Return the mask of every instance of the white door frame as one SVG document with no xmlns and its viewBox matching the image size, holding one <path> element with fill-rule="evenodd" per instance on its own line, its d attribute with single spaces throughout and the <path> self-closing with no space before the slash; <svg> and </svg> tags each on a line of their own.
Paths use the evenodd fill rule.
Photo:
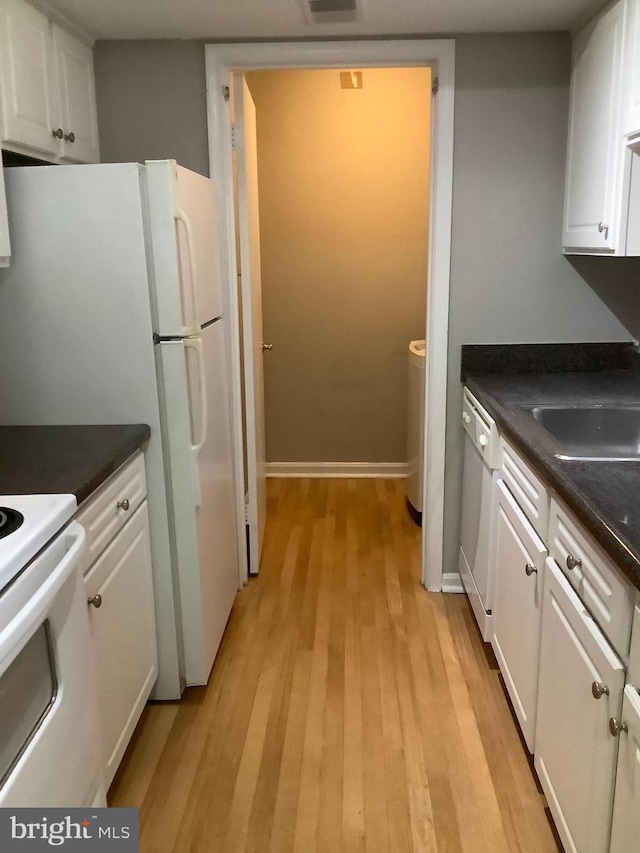
<svg viewBox="0 0 640 853">
<path fill-rule="evenodd" d="M 229 321 L 234 451 L 241 584 L 247 580 L 241 385 L 241 347 L 239 324 L 230 116 L 224 94 L 231 72 L 267 69 L 292 68 L 308 69 L 323 68 L 430 67 L 440 83 L 431 115 L 431 184 L 426 333 L 427 342 L 425 410 L 425 436 L 422 547 L 422 582 L 428 590 L 440 591 L 443 580 L 443 541 L 446 403 L 453 166 L 455 44 L 453 39 L 413 40 L 210 44 L 205 46 L 207 89 L 210 174 L 215 187 L 221 238 L 222 265 L 227 313 Z"/>
</svg>

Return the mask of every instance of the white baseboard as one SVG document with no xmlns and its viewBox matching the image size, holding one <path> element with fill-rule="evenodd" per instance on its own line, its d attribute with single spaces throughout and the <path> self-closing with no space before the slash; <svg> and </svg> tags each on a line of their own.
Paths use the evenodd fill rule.
<svg viewBox="0 0 640 853">
<path fill-rule="evenodd" d="M 464 593 L 465 591 L 461 576 L 456 572 L 451 572 L 449 573 L 444 573 L 442 579 L 442 593 Z"/>
<path fill-rule="evenodd" d="M 332 462 L 267 462 L 266 467 L 266 476 L 271 477 L 340 478 L 392 478 L 407 477 L 407 463 Z"/>
</svg>

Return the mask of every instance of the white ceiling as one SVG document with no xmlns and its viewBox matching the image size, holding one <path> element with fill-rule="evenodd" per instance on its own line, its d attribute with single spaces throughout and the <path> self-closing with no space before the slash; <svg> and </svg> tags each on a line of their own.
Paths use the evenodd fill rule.
<svg viewBox="0 0 640 853">
<path fill-rule="evenodd" d="M 300 37 L 382 35 L 508 31 L 569 30 L 593 9 L 603 5 L 604 0 L 363 0 L 363 17 L 358 23 L 328 24 L 308 24 L 302 5 L 305 0 L 48 0 L 47 5 L 58 10 L 96 39 L 169 38 L 204 38 L 208 39 Z"/>
</svg>

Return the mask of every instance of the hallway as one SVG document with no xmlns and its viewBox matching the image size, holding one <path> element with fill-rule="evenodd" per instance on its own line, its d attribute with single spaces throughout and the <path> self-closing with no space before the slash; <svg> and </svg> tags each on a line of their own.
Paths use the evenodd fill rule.
<svg viewBox="0 0 640 853">
<path fill-rule="evenodd" d="M 140 807 L 141 852 L 190 851 L 194 853 L 352 851 L 438 851 L 474 853 L 554 853 L 558 850 L 494 664 L 488 662 L 465 596 L 428 594 L 420 586 L 420 533 L 405 513 L 403 480 L 336 480 L 270 479 L 269 510 L 261 573 L 239 593 L 207 688 L 189 688 L 180 704 L 158 703 L 147 707 L 110 792 L 109 805 Z"/>
</svg>

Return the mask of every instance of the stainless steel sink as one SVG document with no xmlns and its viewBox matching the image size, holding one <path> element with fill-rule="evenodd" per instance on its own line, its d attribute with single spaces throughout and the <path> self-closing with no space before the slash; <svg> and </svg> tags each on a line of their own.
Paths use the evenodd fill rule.
<svg viewBox="0 0 640 853">
<path fill-rule="evenodd" d="M 617 406 L 605 405 L 590 406 L 540 405 L 523 408 L 544 430 L 552 440 L 554 455 L 559 458 L 573 460 L 594 460 L 609 461 L 618 460 L 633 461 L 640 460 L 640 405 Z"/>
</svg>

